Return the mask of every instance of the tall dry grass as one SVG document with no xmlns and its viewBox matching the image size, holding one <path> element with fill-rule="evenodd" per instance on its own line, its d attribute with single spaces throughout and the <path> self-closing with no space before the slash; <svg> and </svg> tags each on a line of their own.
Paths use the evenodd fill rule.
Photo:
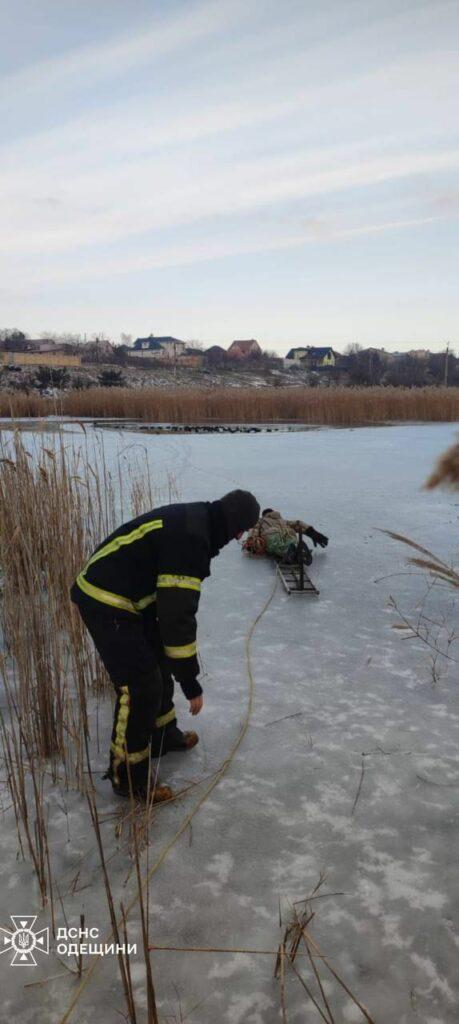
<svg viewBox="0 0 459 1024">
<path fill-rule="evenodd" d="M 94 547 L 126 517 L 155 506 L 152 481 L 146 464 L 131 459 L 127 473 L 124 461 L 111 473 L 106 462 L 103 447 L 86 443 L 79 449 L 67 446 L 58 435 L 51 446 L 16 432 L 12 442 L 0 442 L 0 622 L 1 636 L 0 677 L 6 697 L 6 709 L 1 716 L 2 757 L 18 827 L 20 847 L 33 861 L 43 901 L 50 896 L 51 878 L 45 813 L 43 803 L 44 781 L 47 774 L 65 786 L 87 791 L 86 754 L 91 725 L 97 726 L 98 703 L 111 688 L 69 594 L 71 584 Z M 93 697 L 89 714 L 88 697 Z"/>
<path fill-rule="evenodd" d="M 73 779 L 80 779 L 83 754 L 81 743 L 87 733 L 86 695 L 104 689 L 105 679 L 69 593 L 72 582 L 94 547 L 121 522 L 125 514 L 136 515 L 154 505 L 154 492 L 147 466 L 131 460 L 128 472 L 119 462 L 116 478 L 108 468 L 102 447 L 87 444 L 81 448 L 67 447 L 59 436 L 51 448 L 38 439 L 31 450 L 21 433 L 16 432 L 12 443 L 0 442 L 0 566 L 2 577 L 2 595 L 0 615 L 4 652 L 2 667 L 6 692 L 11 695 L 31 746 L 40 757 L 58 759 Z"/>
<path fill-rule="evenodd" d="M 137 390 L 122 388 L 97 388 L 67 393 L 56 399 L 42 398 L 37 395 L 12 395 L 0 392 L 0 417 L 26 417 L 56 414 L 77 417 L 110 417 L 142 420 L 150 422 L 201 423 L 205 422 L 254 423 L 288 422 L 334 426 L 348 426 L 400 421 L 438 422 L 459 420 L 459 389 L 435 387 L 425 388 L 310 388 L 306 387 L 246 388 L 146 388 Z"/>
<path fill-rule="evenodd" d="M 0 565 L 1 579 L 0 624 L 1 630 L 0 673 L 6 696 L 6 710 L 0 710 L 0 727 L 3 769 L 11 797 L 21 855 L 32 862 L 42 905 L 49 906 L 52 930 L 56 936 L 56 899 L 60 904 L 66 921 L 64 905 L 53 871 L 53 848 L 48 832 L 47 776 L 85 792 L 100 859 L 126 1007 L 126 1019 L 132 1024 L 141 1020 L 132 983 L 126 916 L 121 903 L 122 925 L 118 926 L 90 764 L 91 695 L 102 696 L 108 681 L 69 595 L 70 586 L 92 549 L 128 514 L 136 515 L 155 505 L 156 497 L 146 461 L 120 462 L 113 473 L 106 462 L 103 446 L 66 447 L 64 438 L 57 436 L 52 447 L 17 433 L 9 444 L 0 441 Z M 135 865 L 142 926 L 142 945 L 149 1024 L 158 1024 L 148 933 L 148 887 L 143 891 L 137 833 L 133 824 Z M 77 972 L 81 982 L 84 961 L 78 955 Z"/>
</svg>

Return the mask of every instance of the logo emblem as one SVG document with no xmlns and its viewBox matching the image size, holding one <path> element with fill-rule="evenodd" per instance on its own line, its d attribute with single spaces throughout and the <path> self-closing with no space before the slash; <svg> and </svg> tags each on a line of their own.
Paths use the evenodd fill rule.
<svg viewBox="0 0 459 1024">
<path fill-rule="evenodd" d="M 11 961 L 11 966 L 38 966 L 34 955 L 36 951 L 49 955 L 49 928 L 45 928 L 35 932 L 34 927 L 37 916 L 27 916 L 11 916 L 13 927 L 12 931 L 0 927 L 0 955 L 8 951 L 13 954 Z"/>
</svg>

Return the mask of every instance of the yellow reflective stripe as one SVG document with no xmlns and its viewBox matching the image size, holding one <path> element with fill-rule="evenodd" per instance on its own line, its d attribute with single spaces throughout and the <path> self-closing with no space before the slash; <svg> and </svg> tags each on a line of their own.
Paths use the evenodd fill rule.
<svg viewBox="0 0 459 1024">
<path fill-rule="evenodd" d="M 135 614 L 139 614 L 137 607 L 132 601 L 127 598 L 105 590 L 92 584 L 85 578 L 81 572 L 76 581 L 80 589 L 89 596 L 96 600 L 113 607 L 128 611 Z M 142 603 L 138 601 L 138 606 Z"/>
<path fill-rule="evenodd" d="M 117 749 L 114 751 L 119 756 L 124 756 L 126 732 L 130 709 L 130 698 L 128 686 L 122 686 L 120 692 L 119 705 L 115 725 L 115 738 L 114 745 Z M 121 755 L 118 753 L 121 749 Z"/>
<path fill-rule="evenodd" d="M 156 718 L 156 727 L 160 728 L 168 724 L 176 719 L 176 713 L 174 705 L 168 712 Z"/>
<path fill-rule="evenodd" d="M 137 764 L 149 757 L 150 752 L 150 748 L 148 747 L 141 751 L 128 754 L 126 754 L 125 748 L 120 748 L 115 744 L 111 742 L 110 749 L 117 757 L 123 761 L 127 761 L 131 764 Z"/>
<path fill-rule="evenodd" d="M 165 652 L 169 657 L 177 659 L 186 658 L 196 654 L 197 652 L 197 643 L 195 642 L 189 644 L 177 646 L 165 646 Z"/>
<path fill-rule="evenodd" d="M 134 602 L 127 598 L 113 593 L 96 586 L 88 581 L 82 573 L 77 578 L 76 582 L 80 589 L 89 596 L 101 602 L 130 612 L 136 614 L 143 610 L 156 600 L 156 592 L 145 597 L 136 602 Z"/>
<path fill-rule="evenodd" d="M 155 592 L 139 600 L 140 601 L 133 602 L 135 609 L 141 611 L 155 601 L 157 596 Z"/>
<path fill-rule="evenodd" d="M 179 588 L 201 591 L 201 581 L 199 578 L 189 576 L 173 574 L 159 574 L 157 580 L 157 586 L 161 588 Z"/>
<path fill-rule="evenodd" d="M 115 731 L 115 741 L 111 743 L 110 749 L 115 755 L 117 759 L 127 761 L 131 764 L 137 764 L 149 756 L 149 747 L 138 752 L 128 753 L 126 746 L 126 737 L 127 727 L 130 711 L 130 695 L 128 686 L 124 686 L 120 688 L 120 697 L 118 711 L 116 718 Z M 115 774 L 117 775 L 118 762 L 115 766 Z"/>
<path fill-rule="evenodd" d="M 86 572 L 87 568 L 101 558 L 109 555 L 116 551 L 121 547 L 141 539 L 147 534 L 153 530 L 159 529 L 163 527 L 163 519 L 155 519 L 141 525 L 129 533 L 121 535 L 115 538 L 93 555 L 89 560 L 83 572 Z"/>
<path fill-rule="evenodd" d="M 137 541 L 153 530 L 163 528 L 163 519 L 155 519 L 145 523 L 128 533 L 115 538 L 92 556 L 78 577 L 76 581 L 80 589 L 89 596 L 105 604 L 137 614 L 152 603 L 156 598 L 156 593 L 148 595 L 135 602 L 121 595 L 112 593 L 89 582 L 86 578 L 86 573 L 89 567 L 100 559 L 113 553 L 123 546 Z"/>
</svg>

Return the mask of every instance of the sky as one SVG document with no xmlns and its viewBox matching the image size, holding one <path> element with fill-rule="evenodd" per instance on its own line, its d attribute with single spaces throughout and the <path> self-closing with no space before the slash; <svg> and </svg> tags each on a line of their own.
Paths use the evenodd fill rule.
<svg viewBox="0 0 459 1024">
<path fill-rule="evenodd" d="M 458 345 L 459 125 L 459 0 L 320 0 L 129 0 L 39 0 L 1 0 L 0 96 L 0 327 L 18 327 L 35 336 L 47 332 L 103 333 L 117 342 L 121 335 L 168 335 L 227 346 L 234 339 L 256 337 L 263 347 L 285 353 L 293 344 L 331 345 L 339 351 L 354 342 L 401 350 Z"/>
</svg>

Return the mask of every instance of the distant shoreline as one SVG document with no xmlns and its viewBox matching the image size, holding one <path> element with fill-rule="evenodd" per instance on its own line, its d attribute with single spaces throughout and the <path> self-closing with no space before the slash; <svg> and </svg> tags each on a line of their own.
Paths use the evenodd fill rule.
<svg viewBox="0 0 459 1024">
<path fill-rule="evenodd" d="M 459 388 L 430 386 L 423 388 L 367 387 L 355 388 L 290 387 L 262 388 L 247 387 L 202 389 L 158 388 L 131 389 L 116 387 L 71 391 L 45 397 L 35 392 L 23 393 L 0 392 L 0 418 L 19 420 L 33 418 L 55 417 L 97 421 L 128 422 L 144 425 L 145 429 L 167 432 L 174 426 L 184 432 L 202 430 L 206 432 L 240 429 L 249 430 L 333 426 L 363 426 L 407 422 L 459 422 Z"/>
</svg>

